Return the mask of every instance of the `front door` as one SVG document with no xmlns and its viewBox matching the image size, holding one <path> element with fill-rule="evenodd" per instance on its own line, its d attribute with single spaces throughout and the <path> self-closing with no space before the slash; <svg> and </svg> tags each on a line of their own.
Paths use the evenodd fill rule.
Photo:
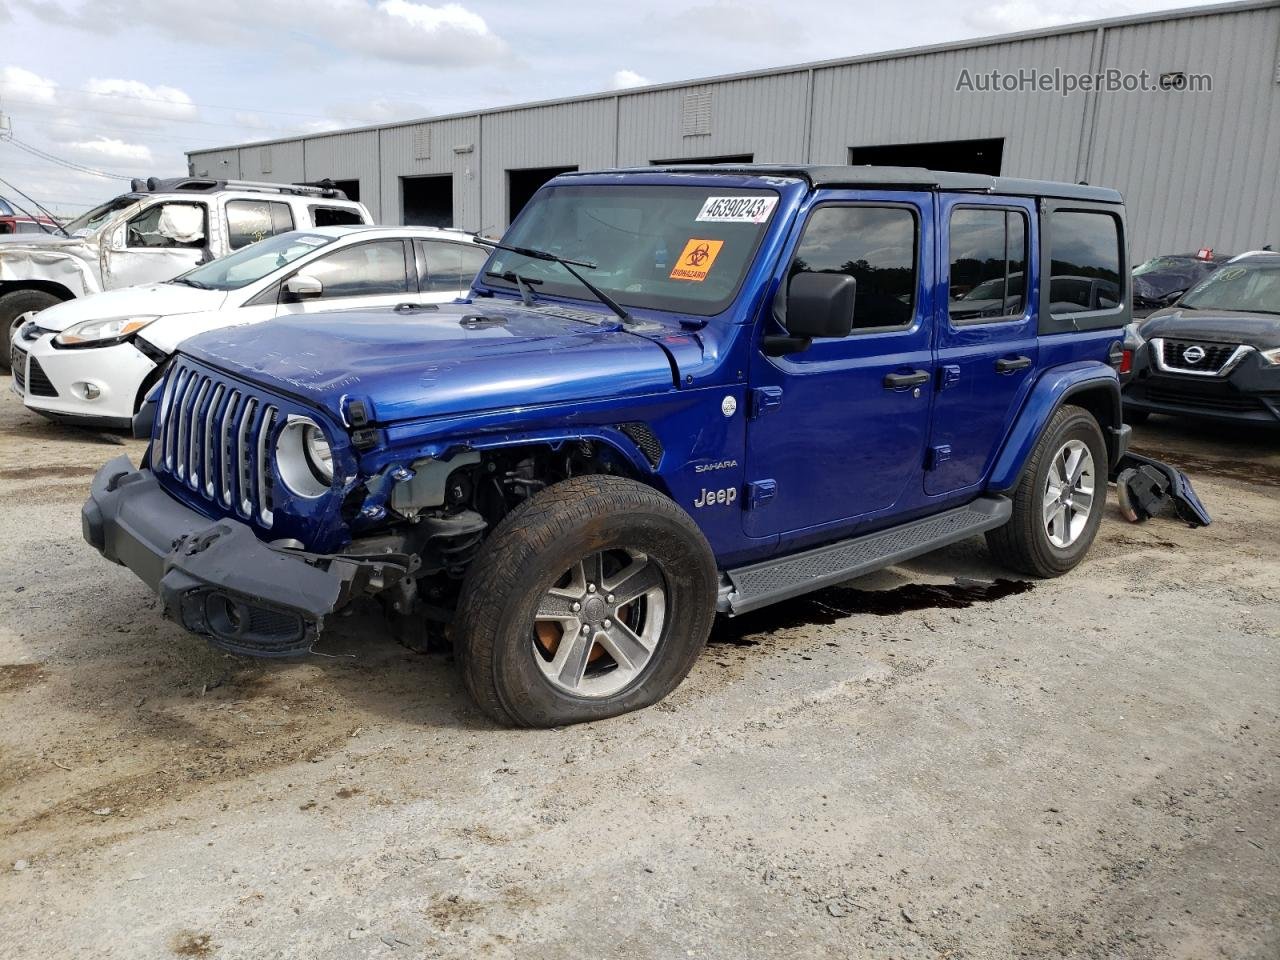
<svg viewBox="0 0 1280 960">
<path fill-rule="evenodd" d="M 932 325 L 934 273 L 932 252 L 933 198 L 929 193 L 879 194 L 873 191 L 840 191 L 822 197 L 804 216 L 802 231 L 779 288 L 782 293 L 796 273 L 811 271 L 849 273 L 857 282 L 852 334 L 844 338 L 815 340 L 807 350 L 784 356 L 767 356 L 757 344 L 752 360 L 745 524 L 750 537 L 794 534 L 793 543 L 892 512 L 919 500 L 933 388 Z M 778 332 L 776 319 L 767 319 L 764 332 Z"/>
<path fill-rule="evenodd" d="M 408 302 L 420 302 L 415 272 L 411 274 L 412 254 L 404 240 L 389 239 L 363 242 L 350 245 L 306 263 L 295 274 L 310 276 L 320 281 L 323 288 L 320 297 L 298 301 L 290 301 L 282 294 L 276 315 L 393 306 Z"/>
<path fill-rule="evenodd" d="M 942 196 L 939 207 L 941 245 L 947 272 L 947 311 L 938 319 L 937 348 L 939 375 L 925 492 L 934 497 L 975 489 L 982 482 L 1029 387 L 1034 382 L 1038 355 L 1036 298 L 1027 294 L 1037 289 L 1038 264 L 1027 253 L 1035 248 L 1036 221 L 1034 203 L 1015 199 Z"/>
<path fill-rule="evenodd" d="M 205 203 L 193 201 L 167 201 L 154 204 L 138 213 L 120 228 L 122 236 L 114 239 L 108 254 L 104 287 L 112 289 L 139 284 L 162 282 L 186 272 L 205 260 L 208 241 L 208 208 Z"/>
</svg>

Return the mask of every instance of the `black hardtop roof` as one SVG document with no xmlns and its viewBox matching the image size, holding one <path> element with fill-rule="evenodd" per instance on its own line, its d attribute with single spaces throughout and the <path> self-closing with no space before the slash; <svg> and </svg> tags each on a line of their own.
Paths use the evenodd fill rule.
<svg viewBox="0 0 1280 960">
<path fill-rule="evenodd" d="M 634 173 L 686 173 L 795 178 L 805 180 L 813 187 L 880 188 L 965 192 L 1078 200 L 1116 204 L 1124 203 L 1121 194 L 1114 189 L 1087 185 L 932 170 L 916 167 L 763 164 L 687 164 L 627 168 L 611 172 Z"/>
</svg>

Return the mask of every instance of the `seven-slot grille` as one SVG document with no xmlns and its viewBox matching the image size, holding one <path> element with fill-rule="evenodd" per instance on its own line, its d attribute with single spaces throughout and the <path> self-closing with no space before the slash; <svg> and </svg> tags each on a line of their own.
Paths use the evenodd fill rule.
<svg viewBox="0 0 1280 960">
<path fill-rule="evenodd" d="M 1162 358 L 1165 367 L 1175 370 L 1189 370 L 1204 373 L 1215 373 L 1221 370 L 1237 349 L 1237 344 L 1215 344 L 1184 340 L 1164 339 Z M 1186 356 L 1187 351 L 1194 347 L 1192 356 L 1194 360 Z"/>
<path fill-rule="evenodd" d="M 223 380 L 191 367 L 176 365 L 167 378 L 157 415 L 151 455 L 152 470 L 168 473 L 174 480 L 212 503 L 266 527 L 272 526 L 274 430 L 281 416 L 278 408 L 238 383 Z"/>
</svg>

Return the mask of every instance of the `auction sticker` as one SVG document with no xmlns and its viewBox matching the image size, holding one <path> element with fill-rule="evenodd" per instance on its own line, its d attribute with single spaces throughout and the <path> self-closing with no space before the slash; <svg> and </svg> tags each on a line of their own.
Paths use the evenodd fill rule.
<svg viewBox="0 0 1280 960">
<path fill-rule="evenodd" d="M 669 276 L 669 279 L 701 282 L 706 279 L 715 260 L 724 244 L 723 240 L 694 239 L 688 241 Z"/>
<path fill-rule="evenodd" d="M 767 220 L 778 201 L 778 196 L 740 196 L 708 197 L 696 218 L 696 222 L 722 222 L 761 223 Z"/>
</svg>

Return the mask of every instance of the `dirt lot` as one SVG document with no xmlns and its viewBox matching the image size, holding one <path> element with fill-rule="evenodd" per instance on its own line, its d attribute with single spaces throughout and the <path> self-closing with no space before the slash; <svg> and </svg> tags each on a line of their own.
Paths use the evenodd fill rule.
<svg viewBox="0 0 1280 960">
<path fill-rule="evenodd" d="M 1082 957 L 1277 958 L 1280 945 L 1280 439 L 1156 422 L 1140 431 L 1139 446 L 1187 466 L 1217 523 L 1199 532 L 1168 520 L 1130 527 L 1112 509 L 1088 563 L 1067 578 L 1026 587 L 998 583 L 981 541 L 718 628 L 713 644 L 677 695 L 653 710 L 598 725 L 543 733 L 496 730 L 470 706 L 446 657 L 404 651 L 367 612 L 343 620 L 314 659 L 270 664 L 222 656 L 160 618 L 150 594 L 126 569 L 110 567 L 80 540 L 78 510 L 95 467 L 139 442 L 46 424 L 6 396 L 0 406 L 0 954 L 7 958 L 647 957 Z"/>
</svg>

